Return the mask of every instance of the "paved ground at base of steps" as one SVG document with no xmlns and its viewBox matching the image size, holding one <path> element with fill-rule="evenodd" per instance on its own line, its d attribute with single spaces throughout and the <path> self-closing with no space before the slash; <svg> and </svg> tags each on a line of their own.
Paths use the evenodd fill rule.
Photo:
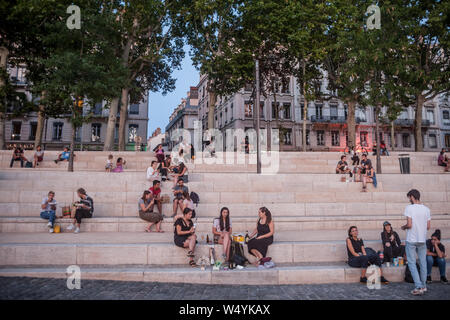
<svg viewBox="0 0 450 320">
<path fill-rule="evenodd" d="M 349 284 L 294 285 L 262 286 L 250 286 L 174 284 L 141 282 L 130 282 L 95 280 L 82 280 L 80 290 L 69 290 L 66 285 L 66 279 L 20 278 L 0 277 L 0 300 L 20 299 L 25 300 L 39 299 L 44 300 L 72 299 L 77 300 L 89 300 L 94 299 L 105 300 L 182 300 L 186 299 L 201 300 L 327 300 L 450 300 L 450 285 L 444 285 L 438 282 L 428 285 L 428 291 L 424 296 L 414 297 L 409 293 L 413 288 L 413 284 L 405 283 L 392 283 L 388 285 L 384 285 L 378 290 L 371 290 L 359 283 Z"/>
</svg>

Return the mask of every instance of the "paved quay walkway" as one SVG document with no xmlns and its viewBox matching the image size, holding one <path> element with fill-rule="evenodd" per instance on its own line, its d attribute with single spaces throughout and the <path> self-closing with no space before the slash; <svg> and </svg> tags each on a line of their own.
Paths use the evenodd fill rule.
<svg viewBox="0 0 450 320">
<path fill-rule="evenodd" d="M 414 285 L 407 283 L 392 283 L 388 285 L 384 285 L 378 290 L 370 290 L 364 285 L 358 283 L 350 284 L 293 285 L 263 286 L 255 286 L 243 285 L 239 286 L 225 285 L 208 285 L 138 282 L 107 281 L 101 280 L 81 280 L 81 290 L 68 290 L 66 279 L 25 278 L 17 277 L 0 277 L 0 300 L 32 300 L 36 299 L 47 300 L 71 299 L 78 300 L 186 300 L 316 300 L 450 300 L 450 285 L 446 285 L 436 282 L 428 285 L 428 293 L 423 296 L 416 297 L 409 294 Z"/>
</svg>

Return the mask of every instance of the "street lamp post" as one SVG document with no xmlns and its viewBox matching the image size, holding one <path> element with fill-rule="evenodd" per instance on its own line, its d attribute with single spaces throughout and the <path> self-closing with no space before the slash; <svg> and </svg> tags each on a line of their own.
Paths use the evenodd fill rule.
<svg viewBox="0 0 450 320">
<path fill-rule="evenodd" d="M 256 89 L 255 100 L 256 100 L 254 104 L 255 108 L 256 124 L 256 131 L 257 163 L 257 173 L 260 174 L 261 172 L 261 160 L 260 139 L 260 88 L 259 67 L 259 61 L 257 58 L 255 62 L 256 80 Z"/>
</svg>

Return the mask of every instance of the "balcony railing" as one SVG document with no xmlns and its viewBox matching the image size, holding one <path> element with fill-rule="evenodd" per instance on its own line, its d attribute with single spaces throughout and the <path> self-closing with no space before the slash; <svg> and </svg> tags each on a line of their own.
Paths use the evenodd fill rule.
<svg viewBox="0 0 450 320">
<path fill-rule="evenodd" d="M 406 127 L 412 127 L 414 124 L 415 119 L 398 119 L 394 121 L 394 125 Z M 431 124 L 430 120 L 422 120 L 422 126 L 425 127 L 429 127 Z"/>
<path fill-rule="evenodd" d="M 347 122 L 347 118 L 343 116 L 315 116 L 315 115 L 310 117 L 311 122 L 316 123 L 333 123 L 337 124 L 342 123 L 342 124 Z M 356 123 L 364 122 L 359 118 L 355 118 Z"/>
</svg>

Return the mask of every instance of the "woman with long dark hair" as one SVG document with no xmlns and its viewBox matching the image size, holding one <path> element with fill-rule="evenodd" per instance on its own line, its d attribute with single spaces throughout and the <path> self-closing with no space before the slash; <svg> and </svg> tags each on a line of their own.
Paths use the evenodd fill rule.
<svg viewBox="0 0 450 320">
<path fill-rule="evenodd" d="M 183 217 L 177 219 L 174 224 L 174 242 L 176 246 L 183 248 L 188 248 L 189 250 L 187 254 L 189 258 L 189 263 L 192 267 L 196 266 L 194 259 L 195 256 L 194 251 L 195 249 L 197 236 L 195 234 L 195 229 L 194 225 L 192 221 L 192 209 L 186 208 L 183 212 Z"/>
<path fill-rule="evenodd" d="M 391 262 L 392 258 L 400 256 L 404 258 L 406 262 L 405 250 L 405 246 L 401 244 L 400 238 L 396 232 L 394 232 L 391 225 L 387 220 L 383 224 L 383 231 L 381 234 L 381 238 L 384 250 L 384 262 Z"/>
<path fill-rule="evenodd" d="M 256 229 L 252 232 L 250 236 L 251 240 L 249 240 L 248 245 L 248 252 L 253 255 L 257 258 L 255 265 L 264 264 L 263 258 L 266 258 L 268 247 L 270 245 L 273 243 L 274 227 L 274 222 L 272 218 L 271 212 L 265 207 L 261 207 L 258 213 L 259 217 L 257 223 Z M 255 236 L 256 234 L 256 238 L 252 238 Z"/>
<path fill-rule="evenodd" d="M 152 193 L 148 190 L 144 190 L 143 194 L 138 203 L 139 217 L 149 223 L 148 227 L 145 230 L 145 232 L 151 232 L 150 228 L 154 223 L 156 226 L 156 232 L 162 233 L 161 227 L 161 223 L 163 219 L 162 213 L 152 211 L 155 204 L 155 200 L 152 196 Z"/>
<path fill-rule="evenodd" d="M 212 231 L 214 235 L 214 244 L 223 244 L 223 256 L 225 261 L 229 261 L 229 259 L 231 244 L 232 224 L 231 222 L 229 210 L 227 207 L 223 207 L 220 211 L 220 215 L 219 218 L 214 219 L 214 223 L 213 226 Z"/>
<path fill-rule="evenodd" d="M 366 285 L 367 281 L 366 273 L 369 263 L 373 264 L 379 267 L 380 277 L 380 282 L 384 284 L 388 284 L 388 281 L 384 277 L 382 271 L 382 263 L 379 256 L 375 253 L 369 254 L 368 255 L 365 249 L 363 240 L 360 238 L 358 238 L 358 230 L 356 226 L 351 226 L 348 231 L 348 237 L 346 241 L 348 257 L 348 262 L 349 266 L 356 268 L 361 268 L 361 273 L 360 282 Z"/>
</svg>

